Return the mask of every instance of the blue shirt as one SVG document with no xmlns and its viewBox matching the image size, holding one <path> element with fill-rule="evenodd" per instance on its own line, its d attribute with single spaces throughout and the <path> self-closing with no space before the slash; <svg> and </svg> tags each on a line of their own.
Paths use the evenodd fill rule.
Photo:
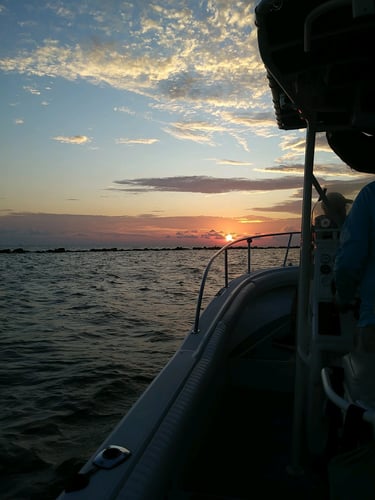
<svg viewBox="0 0 375 500">
<path fill-rule="evenodd" d="M 334 269 L 338 303 L 343 304 L 351 304 L 359 295 L 360 301 L 360 314 L 358 326 L 375 325 L 375 181 L 364 187 L 357 196 L 343 226 L 340 237 L 340 246 L 336 256 Z"/>
</svg>

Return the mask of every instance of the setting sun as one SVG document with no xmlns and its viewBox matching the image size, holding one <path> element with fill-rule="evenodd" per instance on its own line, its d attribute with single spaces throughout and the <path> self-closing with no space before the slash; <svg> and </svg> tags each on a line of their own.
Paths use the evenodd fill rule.
<svg viewBox="0 0 375 500">
<path fill-rule="evenodd" d="M 225 237 L 226 241 L 229 242 L 233 241 L 233 236 L 231 234 L 227 234 Z"/>
</svg>

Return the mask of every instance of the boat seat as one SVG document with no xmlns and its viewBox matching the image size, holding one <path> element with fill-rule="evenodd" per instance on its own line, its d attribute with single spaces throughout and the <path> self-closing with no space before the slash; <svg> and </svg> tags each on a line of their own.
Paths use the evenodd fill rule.
<svg viewBox="0 0 375 500">
<path fill-rule="evenodd" d="M 344 371 L 344 381 L 345 389 L 349 398 L 352 402 L 360 405 L 367 409 L 375 409 L 375 353 L 354 352 L 350 352 L 342 358 L 342 362 Z"/>
</svg>

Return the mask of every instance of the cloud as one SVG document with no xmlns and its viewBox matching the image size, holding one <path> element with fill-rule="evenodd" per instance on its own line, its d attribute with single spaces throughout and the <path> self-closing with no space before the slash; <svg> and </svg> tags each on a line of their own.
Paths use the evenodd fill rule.
<svg viewBox="0 0 375 500">
<path fill-rule="evenodd" d="M 164 107 L 177 101 L 212 114 L 218 110 L 253 109 L 256 113 L 265 104 L 260 101 L 264 95 L 270 97 L 263 64 L 258 54 L 256 31 L 254 20 L 254 1 L 238 0 L 237 2 L 211 1 L 203 9 L 198 2 L 189 1 L 174 5 L 168 3 L 128 2 L 118 5 L 112 2 L 95 3 L 95 9 L 89 3 L 71 3 L 68 8 L 59 5 L 47 5 L 56 15 L 49 28 L 50 37 L 37 42 L 40 37 L 37 25 L 34 29 L 35 44 L 27 50 L 20 51 L 16 49 L 6 57 L 0 58 L 0 67 L 2 71 L 41 77 L 59 77 L 71 81 L 81 79 L 95 85 L 105 85 L 150 97 Z M 92 38 L 78 38 L 83 18 Z M 58 40 L 63 24 L 68 37 L 62 41 Z M 128 31 L 128 38 L 123 37 L 124 25 Z M 36 89 L 28 88 L 30 92 Z"/>
<path fill-rule="evenodd" d="M 285 201 L 268 206 L 264 207 L 252 207 L 252 210 L 257 211 L 263 212 L 282 213 L 282 212 L 287 213 L 297 214 L 301 213 L 302 199 L 302 190 L 298 199 Z"/>
<path fill-rule="evenodd" d="M 294 197 L 298 199 L 302 199 L 302 191 L 303 179 L 302 175 L 285 175 L 278 178 L 249 179 L 245 178 L 223 178 L 204 176 L 181 176 L 157 178 L 147 178 L 127 179 L 114 181 L 114 185 L 106 189 L 112 191 L 121 191 L 136 194 L 152 192 L 180 192 L 187 193 L 220 194 L 236 192 L 271 192 L 283 190 L 287 190 L 294 191 Z M 320 177 L 318 180 L 322 188 L 326 188 L 330 191 L 338 191 L 349 197 L 353 197 L 356 192 L 365 184 L 371 181 L 371 177 L 362 174 L 345 180 L 334 179 Z M 277 211 L 286 211 L 290 212 L 291 205 L 288 200 L 286 204 L 274 205 L 264 210 Z M 283 209 L 287 206 L 287 210 Z"/>
<path fill-rule="evenodd" d="M 178 239 L 179 238 L 186 240 L 197 240 L 199 237 L 200 236 L 197 230 L 186 230 L 182 231 L 176 231 L 175 235 Z"/>
<path fill-rule="evenodd" d="M 374 180 L 373 176 L 370 176 L 366 174 L 361 174 L 351 177 L 353 178 L 347 179 L 323 180 L 321 183 L 322 187 L 327 189 L 329 191 L 336 191 L 342 193 L 346 198 L 354 199 L 357 194 L 363 186 Z"/>
<path fill-rule="evenodd" d="M 356 195 L 364 185 L 373 180 L 373 178 L 362 174 L 360 178 L 358 176 L 348 180 L 339 180 L 321 179 L 320 182 L 321 188 L 326 190 L 329 192 L 339 192 L 349 199 L 354 199 Z M 303 193 L 302 188 L 296 190 L 289 200 L 287 200 L 263 207 L 251 207 L 252 211 L 280 213 L 288 213 L 297 214 L 301 213 L 302 199 Z M 314 188 L 312 195 L 313 204 L 319 199 L 319 195 Z"/>
<path fill-rule="evenodd" d="M 222 165 L 244 166 L 250 166 L 254 164 L 252 162 L 235 160 L 227 159 L 213 159 L 214 162 L 215 160 L 217 164 Z"/>
<path fill-rule="evenodd" d="M 74 12 L 66 7 L 64 6 L 55 4 L 51 2 L 47 2 L 47 7 L 55 12 L 57 16 L 67 19 L 72 19 L 74 16 Z"/>
<path fill-rule="evenodd" d="M 39 90 L 34 88 L 30 86 L 24 86 L 23 89 L 28 92 L 34 95 L 39 95 L 42 93 Z"/>
<path fill-rule="evenodd" d="M 135 112 L 124 106 L 118 106 L 120 107 L 115 107 L 112 109 L 116 112 L 118 112 L 125 113 L 131 115 L 135 115 Z"/>
<path fill-rule="evenodd" d="M 150 145 L 159 142 L 159 140 L 154 138 L 141 138 L 135 139 L 123 138 L 119 138 L 115 140 L 116 144 L 124 144 L 131 145 L 135 144 Z"/>
<path fill-rule="evenodd" d="M 283 163 L 287 161 L 294 162 L 298 159 L 304 156 L 306 143 L 305 131 L 296 132 L 281 136 L 280 147 L 284 153 L 282 157 L 277 160 L 278 162 Z M 325 133 L 317 133 L 315 141 L 315 154 L 319 153 L 328 153 L 332 156 L 332 151 L 327 141 Z M 336 166 L 337 169 L 337 163 Z"/>
<path fill-rule="evenodd" d="M 196 121 L 194 122 L 175 122 L 164 128 L 164 131 L 169 134 L 178 139 L 184 140 L 188 140 L 199 143 L 204 143 L 214 145 L 213 136 L 215 133 L 228 131 L 224 126 L 204 121 Z"/>
<path fill-rule="evenodd" d="M 74 136 L 57 136 L 52 138 L 52 139 L 61 143 L 70 144 L 77 144 L 79 145 L 91 142 L 91 139 L 86 136 L 82 135 L 78 135 Z"/>
<path fill-rule="evenodd" d="M 272 111 L 268 111 L 266 112 L 261 112 L 249 114 L 250 113 L 244 114 L 245 113 L 238 114 L 231 112 L 225 112 L 221 113 L 222 118 L 231 123 L 236 125 L 240 125 L 249 128 L 253 129 L 255 127 L 261 128 L 268 127 L 275 127 L 275 119 L 274 115 Z"/>
<path fill-rule="evenodd" d="M 15 120 L 14 118 L 14 122 L 16 125 L 20 125 L 24 124 L 24 119 L 22 118 L 16 118 Z"/>
<path fill-rule="evenodd" d="M 333 162 L 321 163 L 315 162 L 314 167 L 314 176 L 319 177 L 351 178 L 356 178 L 360 179 L 364 177 L 364 174 L 358 172 L 353 170 L 345 164 L 341 163 L 331 163 Z M 266 167 L 262 169 L 258 168 L 254 168 L 255 171 L 276 174 L 283 174 L 304 175 L 304 164 L 300 163 L 287 163 L 285 164 L 281 164 L 270 167 Z"/>
<path fill-rule="evenodd" d="M 223 240 L 224 236 L 225 238 L 225 233 L 224 233 L 221 231 L 216 231 L 215 229 L 211 229 L 211 230 L 207 232 L 202 234 L 202 237 L 208 240 Z"/>
<path fill-rule="evenodd" d="M 239 223 L 244 224 L 252 224 L 256 223 L 257 224 L 263 222 L 271 222 L 275 219 L 265 216 L 259 215 L 252 215 L 250 216 L 242 216 L 238 218 L 237 219 Z"/>
<path fill-rule="evenodd" d="M 315 148 L 315 155 L 314 170 L 317 175 L 337 176 L 350 175 L 359 175 L 344 165 L 341 160 L 333 152 L 327 141 L 325 132 L 316 133 Z M 303 170 L 302 162 L 305 154 L 306 140 L 306 131 L 302 130 L 288 133 L 280 136 L 279 146 L 283 153 L 279 158 L 275 158 L 275 162 L 281 165 L 285 165 L 289 166 L 300 164 L 299 168 Z M 278 167 L 274 167 L 274 172 L 279 171 Z M 322 160 L 324 157 L 324 163 Z"/>
<path fill-rule="evenodd" d="M 233 192 L 256 191 L 270 191 L 301 188 L 302 182 L 301 177 L 295 176 L 285 176 L 278 179 L 260 179 L 252 180 L 244 178 L 219 178 L 204 176 L 177 176 L 179 177 L 147 178 L 129 179 L 114 181 L 115 187 L 108 188 L 111 190 L 131 192 L 135 193 L 150 192 L 186 192 L 195 193 L 218 194 Z"/>
<path fill-rule="evenodd" d="M 208 216 L 158 217 L 145 215 L 141 216 L 99 216 L 35 213 L 14 213 L 0 217 L 0 248 L 55 248 L 59 247 L 72 248 L 117 247 L 122 248 L 151 247 L 160 246 L 221 245 L 225 243 L 225 235 L 230 233 L 239 237 L 262 232 L 269 233 L 283 230 L 287 227 L 292 230 L 299 229 L 299 219 L 280 219 L 276 221 L 270 219 L 248 216 L 241 219 Z"/>
<path fill-rule="evenodd" d="M 96 2 L 94 7 L 88 2 L 70 3 L 68 8 L 63 8 L 60 3 L 48 7 L 53 13 L 47 37 L 42 38 L 34 27 L 35 42 L 22 51 L 15 49 L 6 57 L 0 58 L 0 71 L 17 73 L 30 77 L 62 78 L 72 82 L 82 80 L 92 85 L 107 86 L 146 97 L 150 110 L 168 113 L 179 113 L 183 119 L 172 123 L 163 115 L 163 131 L 176 139 L 203 145 L 216 146 L 220 137 L 228 134 L 245 151 L 249 151 L 249 132 L 264 137 L 276 135 L 277 129 L 263 62 L 259 55 L 254 15 L 255 1 L 241 0 L 234 2 L 219 1 L 202 3 L 191 0 L 184 2 L 133 2 Z M 133 115 L 137 114 L 127 106 L 114 106 L 113 111 Z M 66 38 L 59 40 L 63 31 Z M 28 91 L 39 91 L 29 86 Z M 122 33 L 127 26 L 127 35 Z"/>
</svg>

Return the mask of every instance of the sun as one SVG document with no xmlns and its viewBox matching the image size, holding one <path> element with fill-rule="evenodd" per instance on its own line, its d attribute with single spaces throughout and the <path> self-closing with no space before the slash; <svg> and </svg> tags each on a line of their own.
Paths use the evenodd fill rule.
<svg viewBox="0 0 375 500">
<path fill-rule="evenodd" d="M 231 234 L 227 234 L 225 237 L 226 241 L 229 242 L 233 241 L 233 236 Z"/>
</svg>

